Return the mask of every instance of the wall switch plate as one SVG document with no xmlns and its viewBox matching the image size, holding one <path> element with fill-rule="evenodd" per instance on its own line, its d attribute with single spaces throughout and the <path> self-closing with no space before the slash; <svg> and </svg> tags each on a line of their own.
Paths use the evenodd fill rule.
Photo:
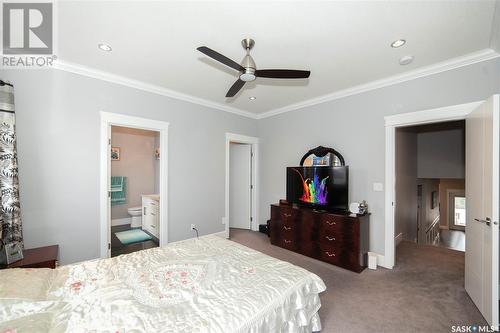
<svg viewBox="0 0 500 333">
<path fill-rule="evenodd" d="M 196 228 L 196 224 L 191 224 L 191 230 L 197 229 Z"/>
<path fill-rule="evenodd" d="M 382 192 L 384 189 L 383 183 L 373 183 L 373 190 L 378 192 Z"/>
</svg>

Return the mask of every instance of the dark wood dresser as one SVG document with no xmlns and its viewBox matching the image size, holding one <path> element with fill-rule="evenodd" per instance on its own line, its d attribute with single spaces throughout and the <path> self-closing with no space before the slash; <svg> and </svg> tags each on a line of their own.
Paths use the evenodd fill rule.
<svg viewBox="0 0 500 333">
<path fill-rule="evenodd" d="M 23 250 L 23 254 L 24 258 L 9 265 L 0 267 L 0 269 L 9 268 L 50 268 L 55 269 L 58 265 L 58 253 L 59 249 L 58 245 L 52 245 L 43 247 L 28 249 Z"/>
<path fill-rule="evenodd" d="M 295 207 L 281 203 L 280 205 L 271 205 L 270 236 L 271 244 L 326 262 L 360 273 L 367 266 L 367 253 L 369 249 L 369 215 L 358 215 L 336 214 L 305 207 Z"/>
</svg>

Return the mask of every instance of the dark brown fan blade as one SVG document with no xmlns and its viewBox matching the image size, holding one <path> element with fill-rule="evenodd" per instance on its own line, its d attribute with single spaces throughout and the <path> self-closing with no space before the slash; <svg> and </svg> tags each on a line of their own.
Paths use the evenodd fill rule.
<svg viewBox="0 0 500 333">
<path fill-rule="evenodd" d="M 197 48 L 197 50 L 214 59 L 234 69 L 239 71 L 243 71 L 244 69 L 241 65 L 232 60 L 217 52 L 205 46 L 202 46 Z"/>
<path fill-rule="evenodd" d="M 226 95 L 226 97 L 234 97 L 244 85 L 245 83 L 246 82 L 239 79 L 231 86 Z"/>
<path fill-rule="evenodd" d="M 270 78 L 285 79 L 299 79 L 308 78 L 310 75 L 310 71 L 299 70 L 277 69 L 265 69 L 261 70 L 256 70 L 255 75 L 258 77 Z"/>
</svg>

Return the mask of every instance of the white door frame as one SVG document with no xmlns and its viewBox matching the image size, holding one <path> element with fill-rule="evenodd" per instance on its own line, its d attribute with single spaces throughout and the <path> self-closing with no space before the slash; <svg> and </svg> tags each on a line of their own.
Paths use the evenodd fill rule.
<svg viewBox="0 0 500 333">
<path fill-rule="evenodd" d="M 111 255 L 109 246 L 111 237 L 110 225 L 110 208 L 108 204 L 108 194 L 110 190 L 109 180 L 111 175 L 110 160 L 110 126 L 120 126 L 155 131 L 160 133 L 160 204 L 160 246 L 165 246 L 168 242 L 168 131 L 169 123 L 162 121 L 139 117 L 101 111 L 100 114 L 101 122 L 100 145 L 100 238 L 99 245 L 101 258 L 107 258 Z M 155 153 L 151 152 L 152 156 Z"/>
<path fill-rule="evenodd" d="M 258 232 L 259 221 L 258 216 L 258 207 L 259 199 L 257 187 L 259 183 L 258 174 L 258 152 L 259 138 L 226 132 L 225 139 L 225 211 L 225 215 L 223 222 L 225 225 L 225 232 L 226 238 L 229 238 L 229 229 L 230 225 L 229 216 L 229 200 L 230 192 L 229 194 L 230 170 L 230 143 L 250 144 L 252 147 L 252 183 L 253 187 L 252 196 L 252 203 L 251 212 L 252 214 L 251 229 Z"/>
<path fill-rule="evenodd" d="M 396 128 L 448 121 L 464 120 L 468 114 L 480 105 L 483 101 L 475 102 L 414 112 L 394 115 L 385 117 L 385 220 L 385 252 L 383 256 L 379 256 L 380 266 L 387 268 L 392 269 L 395 263 L 395 218 L 394 214 L 395 210 L 395 182 L 396 178 L 395 171 L 395 134 Z"/>
</svg>

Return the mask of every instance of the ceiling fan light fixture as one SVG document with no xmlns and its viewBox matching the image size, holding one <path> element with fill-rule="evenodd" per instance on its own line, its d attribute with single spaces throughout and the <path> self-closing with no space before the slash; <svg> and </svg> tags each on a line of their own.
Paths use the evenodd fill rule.
<svg viewBox="0 0 500 333">
<path fill-rule="evenodd" d="M 398 48 L 403 46 L 404 44 L 405 46 L 406 40 L 402 39 L 397 39 L 399 40 L 396 40 L 391 43 L 391 47 L 394 48 Z"/>
<path fill-rule="evenodd" d="M 255 74 L 251 73 L 242 73 L 240 76 L 240 80 L 247 82 L 254 81 L 256 78 Z"/>
<path fill-rule="evenodd" d="M 245 68 L 244 72 L 241 73 L 239 79 L 245 82 L 255 81 L 254 80 L 256 79 L 255 70 L 255 69 L 248 67 L 246 68 Z"/>
<path fill-rule="evenodd" d="M 242 45 L 246 52 L 245 56 L 240 64 L 218 52 L 211 49 L 205 46 L 198 47 L 197 50 L 209 57 L 225 65 L 238 71 L 239 75 L 238 79 L 235 81 L 226 94 L 225 98 L 230 98 L 235 97 L 244 86 L 246 82 L 250 82 L 256 80 L 256 78 L 287 79 L 307 79 L 310 75 L 310 71 L 306 70 L 280 69 L 263 69 L 257 70 L 257 67 L 253 59 L 250 55 L 250 51 L 255 44 L 254 40 L 247 38 L 242 41 Z"/>
</svg>

